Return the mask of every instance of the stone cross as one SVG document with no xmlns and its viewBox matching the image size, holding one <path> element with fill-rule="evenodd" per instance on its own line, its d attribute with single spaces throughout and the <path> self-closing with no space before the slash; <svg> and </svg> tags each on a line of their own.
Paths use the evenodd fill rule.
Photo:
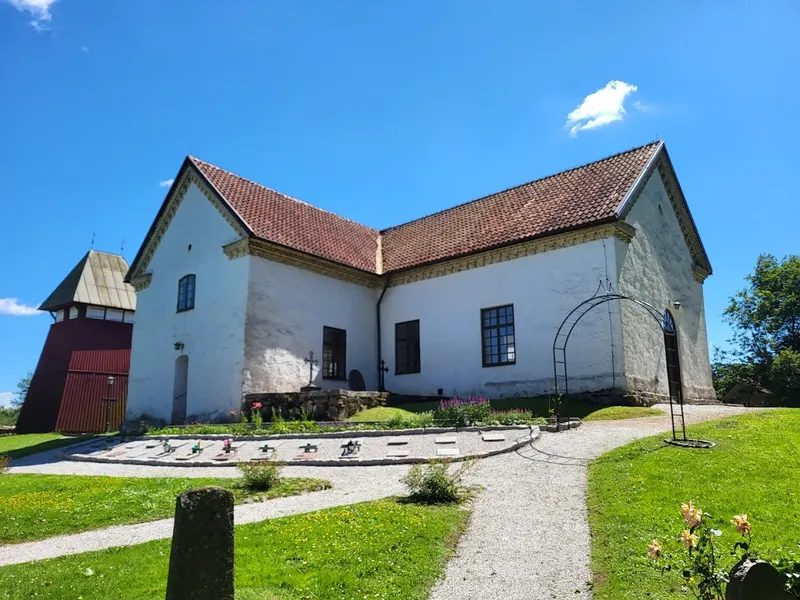
<svg viewBox="0 0 800 600">
<path fill-rule="evenodd" d="M 381 392 L 385 391 L 385 373 L 389 371 L 389 367 L 386 367 L 385 360 L 382 359 L 378 368 L 379 374 L 379 391 Z"/>
<path fill-rule="evenodd" d="M 166 600 L 234 600 L 234 494 L 220 487 L 205 487 L 184 492 L 177 499 L 166 595 Z"/>
<path fill-rule="evenodd" d="M 313 385 L 313 369 L 314 365 L 319 363 L 319 360 L 314 358 L 314 353 L 312 349 L 309 354 L 309 358 L 304 358 L 305 363 L 309 364 L 309 386 Z"/>
</svg>

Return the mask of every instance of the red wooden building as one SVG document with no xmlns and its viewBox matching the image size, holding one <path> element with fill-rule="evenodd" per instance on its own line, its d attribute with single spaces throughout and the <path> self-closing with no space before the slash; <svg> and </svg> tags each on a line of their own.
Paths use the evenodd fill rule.
<svg viewBox="0 0 800 600">
<path fill-rule="evenodd" d="M 121 256 L 93 251 L 88 252 L 38 309 L 50 312 L 53 321 L 15 428 L 20 433 L 59 431 L 64 432 L 105 432 L 107 416 L 112 431 L 124 420 L 126 404 L 132 330 L 136 299 L 134 288 L 123 281 L 129 266 Z"/>
</svg>

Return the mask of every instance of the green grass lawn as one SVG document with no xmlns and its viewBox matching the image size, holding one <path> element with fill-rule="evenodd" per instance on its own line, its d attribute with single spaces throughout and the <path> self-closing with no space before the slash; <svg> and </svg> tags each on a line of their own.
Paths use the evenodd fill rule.
<svg viewBox="0 0 800 600">
<path fill-rule="evenodd" d="M 658 416 L 666 414 L 663 410 L 653 408 L 637 406 L 609 406 L 590 413 L 582 419 L 586 421 L 609 420 L 616 420 Z"/>
<path fill-rule="evenodd" d="M 231 489 L 239 502 L 249 495 L 246 491 L 237 487 L 238 479 L 152 478 L 131 478 L 20 474 L 0 475 L 0 545 L 22 542 L 116 525 L 149 521 L 173 516 L 177 495 L 189 489 L 206 485 L 218 485 Z M 297 494 L 329 486 L 328 482 L 311 479 L 285 478 L 271 491 L 258 494 L 273 497 Z"/>
<path fill-rule="evenodd" d="M 563 399 L 561 406 L 561 417 L 578 417 L 582 419 L 591 420 L 593 415 L 600 413 L 593 419 L 624 419 L 663 414 L 660 410 L 643 407 L 604 407 L 598 404 L 567 399 Z M 546 398 L 539 397 L 537 398 L 514 398 L 494 399 L 490 400 L 491 409 L 498 410 L 523 409 L 532 411 L 535 417 L 549 417 L 549 404 Z M 406 411 L 416 413 L 437 410 L 439 401 L 431 401 L 419 403 L 405 404 L 400 407 Z M 603 416 L 615 414 L 619 416 Z"/>
<path fill-rule="evenodd" d="M 0 455 L 5 455 L 13 459 L 34 454 L 77 443 L 88 439 L 93 436 L 75 436 L 67 437 L 57 433 L 44 433 L 42 434 L 4 435 L 0 436 Z"/>
<path fill-rule="evenodd" d="M 419 506 L 387 500 L 337 508 L 236 527 L 235 543 L 236 600 L 299 600 L 304 599 L 333 600 L 357 598 L 410 600 L 427 598 L 431 586 L 442 569 L 467 521 L 468 512 L 457 506 Z M 168 539 L 131 547 L 107 550 L 0 568 L 0 597 L 15 598 L 39 597 L 54 600 L 105 600 L 109 599 L 162 600 L 165 593 L 170 547 Z"/>
<path fill-rule="evenodd" d="M 740 537 L 728 523 L 733 515 L 746 512 L 753 526 L 754 547 L 769 559 L 782 547 L 797 550 L 800 534 L 800 409 L 783 409 L 763 412 L 701 424 L 689 429 L 689 437 L 716 441 L 716 448 L 704 450 L 684 449 L 664 444 L 662 435 L 633 443 L 606 454 L 590 466 L 588 504 L 592 543 L 592 566 L 595 580 L 594 599 L 602 600 L 689 598 L 679 591 L 679 576 L 663 576 L 646 558 L 647 545 L 654 539 L 661 540 L 666 552 L 681 552 L 676 538 L 682 529 L 679 503 L 692 501 L 701 509 L 724 519 L 720 541 L 725 546 L 725 567 L 732 567 L 732 557 L 726 554 Z"/>
<path fill-rule="evenodd" d="M 359 412 L 346 420 L 353 422 L 388 421 L 394 418 L 413 419 L 416 414 L 402 408 L 388 407 L 376 407 Z"/>
</svg>

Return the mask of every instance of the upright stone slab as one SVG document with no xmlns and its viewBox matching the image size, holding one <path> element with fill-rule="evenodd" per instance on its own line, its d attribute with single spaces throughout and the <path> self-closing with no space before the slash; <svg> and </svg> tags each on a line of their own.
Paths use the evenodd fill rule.
<svg viewBox="0 0 800 600">
<path fill-rule="evenodd" d="M 205 487 L 184 492 L 177 499 L 167 587 L 166 600 L 234 600 L 234 494 L 220 487 Z"/>
<path fill-rule="evenodd" d="M 730 572 L 730 580 L 726 589 L 726 600 L 796 600 L 793 595 L 785 591 L 782 578 L 775 568 L 767 562 L 758 560 L 744 560 L 736 564 Z"/>
</svg>

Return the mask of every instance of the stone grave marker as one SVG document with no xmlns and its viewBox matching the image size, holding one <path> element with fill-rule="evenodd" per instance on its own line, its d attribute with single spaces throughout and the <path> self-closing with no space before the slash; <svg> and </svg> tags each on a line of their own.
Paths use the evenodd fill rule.
<svg viewBox="0 0 800 600">
<path fill-rule="evenodd" d="M 348 383 L 350 391 L 366 391 L 366 388 L 363 376 L 358 370 L 352 370 L 349 374 L 348 379 Z"/>
<path fill-rule="evenodd" d="M 410 450 L 407 448 L 389 448 L 387 452 L 387 457 L 392 458 L 401 458 L 409 456 Z"/>
<path fill-rule="evenodd" d="M 359 459 L 362 448 L 362 440 L 349 440 L 348 442 L 341 445 L 341 452 L 340 459 Z"/>
<path fill-rule="evenodd" d="M 756 560 L 744 560 L 736 564 L 730 572 L 730 580 L 726 589 L 726 600 L 797 600 L 793 595 L 785 591 L 782 578 L 776 569 L 770 564 L 764 561 Z"/>
<path fill-rule="evenodd" d="M 485 442 L 498 442 L 505 441 L 505 435 L 502 433 L 482 433 L 482 440 Z"/>
<path fill-rule="evenodd" d="M 460 452 L 458 448 L 437 448 L 437 456 L 459 456 Z"/>
<path fill-rule="evenodd" d="M 133 449 L 138 448 L 144 444 L 144 442 L 138 441 L 140 442 L 136 442 L 129 444 L 125 445 L 125 449 L 129 450 Z"/>
<path fill-rule="evenodd" d="M 410 436 L 401 436 L 399 437 L 389 438 L 387 445 L 391 446 L 394 445 L 406 445 L 410 443 Z"/>
<path fill-rule="evenodd" d="M 166 596 L 166 600 L 234 600 L 234 496 L 230 491 L 217 487 L 205 487 L 183 493 L 177 498 Z"/>
<path fill-rule="evenodd" d="M 458 441 L 455 435 L 446 435 L 438 437 L 434 440 L 436 444 L 454 444 Z"/>
<path fill-rule="evenodd" d="M 314 459 L 318 457 L 319 442 L 308 442 L 300 446 L 302 452 L 294 457 L 297 460 L 305 460 Z"/>
</svg>

